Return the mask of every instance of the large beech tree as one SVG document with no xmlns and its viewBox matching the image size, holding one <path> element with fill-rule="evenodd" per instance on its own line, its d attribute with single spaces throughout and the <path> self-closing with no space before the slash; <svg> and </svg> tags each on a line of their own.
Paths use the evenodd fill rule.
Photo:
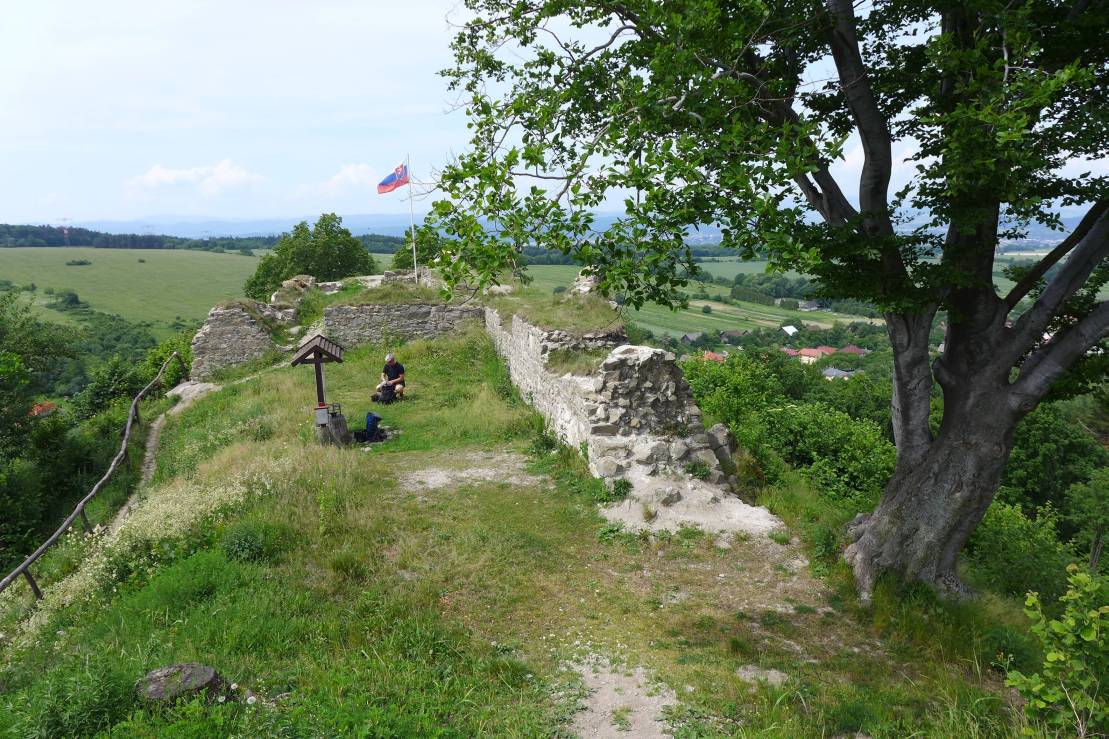
<svg viewBox="0 0 1109 739">
<path fill-rule="evenodd" d="M 1109 275 L 1109 189 L 1104 171 L 1109 131 L 1109 5 L 1087 0 L 878 0 L 857 6 L 846 0 L 624 0 L 466 0 L 470 14 L 454 40 L 455 66 L 445 72 L 471 122 L 472 147 L 443 170 L 439 184 L 447 197 L 435 204 L 431 224 L 455 237 L 440 261 L 450 280 L 488 283 L 513 264 L 520 246 L 536 242 L 574 255 L 602 276 L 604 289 L 637 306 L 647 300 L 673 302 L 692 259 L 684 240 L 700 224 L 715 224 L 725 245 L 816 276 L 830 295 L 869 300 L 883 309 L 894 354 L 893 414 L 898 464 L 875 511 L 853 521 L 847 556 L 864 597 L 882 572 L 928 583 L 949 594 L 963 591 L 955 571 L 957 556 L 994 497 L 1018 422 L 1056 387 L 1104 370 L 1109 304 L 1096 296 Z M 992 281 L 998 239 L 1017 237 L 1033 222 L 1063 229 L 1056 209 L 1083 207 L 1086 214 L 1057 247 L 1000 293 Z M 863 154 L 856 197 L 831 165 L 856 143 Z M 591 213 L 615 196 L 625 199 L 623 217 L 602 227 Z M 944 352 L 933 360 L 927 338 L 939 311 L 947 314 Z M 929 430 L 930 395 L 938 382 L 945 411 L 937 434 Z M 894 172 L 909 184 L 891 193 Z"/>
</svg>

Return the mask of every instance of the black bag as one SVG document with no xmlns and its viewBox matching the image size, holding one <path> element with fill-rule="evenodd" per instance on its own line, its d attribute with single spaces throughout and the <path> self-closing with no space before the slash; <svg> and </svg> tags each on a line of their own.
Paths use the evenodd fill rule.
<svg viewBox="0 0 1109 739">
<path fill-rule="evenodd" d="M 377 402 L 384 404 L 392 404 L 396 399 L 395 387 L 390 384 L 385 384 L 373 398 Z"/>
</svg>

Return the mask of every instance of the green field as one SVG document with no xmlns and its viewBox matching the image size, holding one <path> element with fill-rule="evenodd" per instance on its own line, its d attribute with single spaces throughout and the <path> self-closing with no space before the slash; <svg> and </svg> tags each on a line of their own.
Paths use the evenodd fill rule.
<svg viewBox="0 0 1109 739">
<path fill-rule="evenodd" d="M 42 293 L 45 288 L 73 290 L 95 310 L 120 315 L 130 321 L 154 321 L 156 332 L 179 318 L 187 322 L 203 320 L 212 305 L 225 299 L 242 295 L 242 284 L 254 270 L 259 259 L 238 254 L 180 250 L 160 250 L 102 249 L 75 247 L 71 248 L 0 248 L 0 278 L 21 285 L 34 282 L 38 289 L 36 304 L 41 305 L 50 298 Z M 66 266 L 66 260 L 87 259 L 93 264 L 85 266 Z M 64 315 L 54 311 L 46 311 L 52 318 Z"/>
<path fill-rule="evenodd" d="M 784 322 L 829 328 L 836 321 L 845 323 L 854 321 L 881 322 L 877 320 L 827 311 L 791 311 L 772 306 L 743 302 L 738 302 L 728 305 L 714 301 L 691 300 L 689 307 L 673 311 L 663 306 L 652 304 L 631 312 L 628 318 L 636 324 L 657 334 L 679 335 L 690 332 L 719 331 L 736 329 L 777 328 Z M 579 271 L 579 267 L 566 265 L 538 265 L 529 267 L 528 273 L 534 278 L 533 286 L 541 290 L 552 290 L 559 285 L 568 286 Z M 740 272 L 761 272 L 765 270 L 766 262 L 742 262 L 734 261 L 705 263 L 701 266 L 712 274 L 731 277 Z M 707 284 L 704 289 L 710 293 L 727 293 L 727 287 Z M 704 305 L 709 305 L 713 311 L 706 315 L 702 309 Z M 701 282 L 691 286 L 699 291 Z"/>
</svg>

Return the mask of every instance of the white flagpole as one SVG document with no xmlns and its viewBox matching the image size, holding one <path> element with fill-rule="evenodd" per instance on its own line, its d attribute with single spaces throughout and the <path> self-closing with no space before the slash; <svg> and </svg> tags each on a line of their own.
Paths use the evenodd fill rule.
<svg viewBox="0 0 1109 739">
<path fill-rule="evenodd" d="M 409 199 L 411 224 L 412 249 L 414 278 L 415 283 L 418 287 L 419 281 L 418 265 L 417 263 L 416 236 L 414 220 L 414 210 L 411 177 L 410 154 L 406 154 L 406 171 L 408 178 Z"/>
</svg>

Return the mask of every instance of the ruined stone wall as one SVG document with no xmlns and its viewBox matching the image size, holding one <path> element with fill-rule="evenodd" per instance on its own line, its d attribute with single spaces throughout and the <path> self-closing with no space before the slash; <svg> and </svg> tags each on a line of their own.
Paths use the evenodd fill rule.
<svg viewBox="0 0 1109 739">
<path fill-rule="evenodd" d="M 194 381 L 206 381 L 218 370 L 263 358 L 277 348 L 266 326 L 241 305 L 226 306 L 216 306 L 211 309 L 204 324 L 194 337 L 192 343 L 193 360 L 190 376 Z"/>
<path fill-rule="evenodd" d="M 405 339 L 435 338 L 457 332 L 469 321 L 479 320 L 483 317 L 482 308 L 421 304 L 372 304 L 368 305 L 341 305 L 327 307 L 324 312 L 324 335 L 344 346 L 350 347 L 361 343 L 377 343 L 391 339 Z"/>
<path fill-rule="evenodd" d="M 564 442 L 575 447 L 586 445 L 591 471 L 601 478 L 616 479 L 684 470 L 690 464 L 703 465 L 707 480 L 722 484 L 732 470 L 730 440 L 723 426 L 707 434 L 689 387 L 672 353 L 650 347 L 626 345 L 621 334 L 574 336 L 564 332 L 543 330 L 514 315 L 506 326 L 497 310 L 486 308 L 486 328 L 509 367 L 510 376 L 522 395 L 544 416 L 553 432 Z M 548 356 L 557 349 L 589 349 L 608 346 L 612 350 L 597 372 L 589 376 L 559 375 L 547 369 Z"/>
</svg>

